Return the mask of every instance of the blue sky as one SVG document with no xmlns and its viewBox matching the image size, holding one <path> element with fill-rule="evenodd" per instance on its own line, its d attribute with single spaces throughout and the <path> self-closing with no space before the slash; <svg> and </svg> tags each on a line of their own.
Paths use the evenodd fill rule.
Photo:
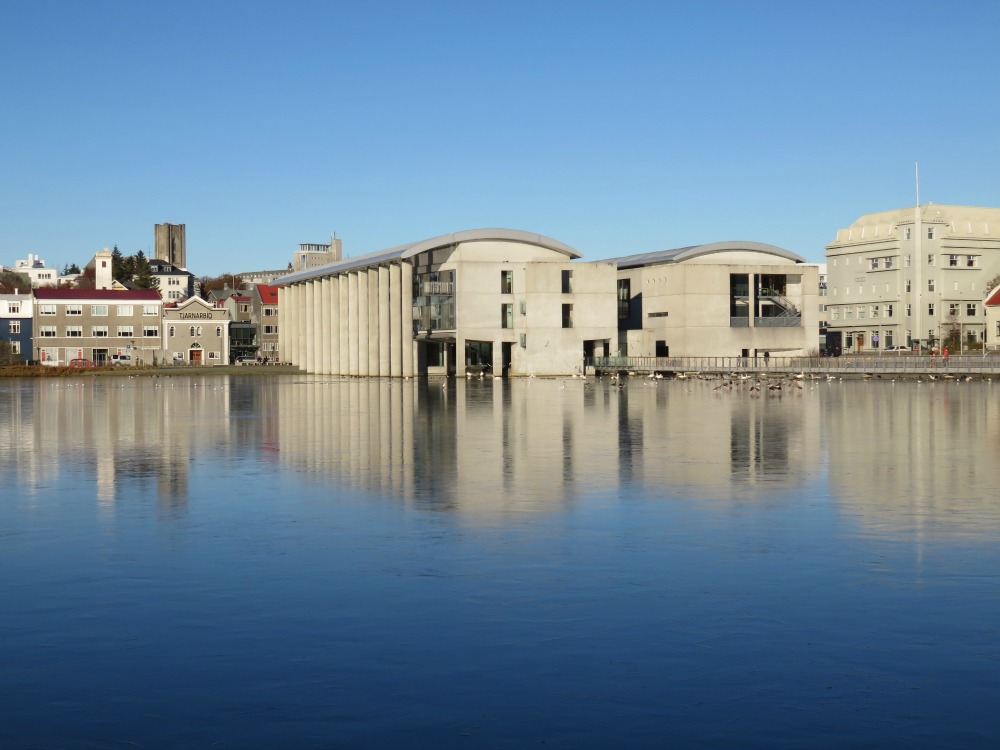
<svg viewBox="0 0 1000 750">
<path fill-rule="evenodd" d="M 101 247 L 150 251 L 155 222 L 186 223 L 189 268 L 199 275 L 285 267 L 298 243 L 326 241 L 335 230 L 350 256 L 466 228 L 509 227 L 543 233 L 577 248 L 589 259 L 730 239 L 770 242 L 818 261 L 837 230 L 864 213 L 912 205 L 914 161 L 920 160 L 922 202 L 1000 206 L 1000 95 L 998 91 L 1000 3 L 848 2 L 318 2 L 60 2 L 3 0 L 0 11 L 0 264 L 37 252 L 52 266 L 86 262 Z"/>
</svg>

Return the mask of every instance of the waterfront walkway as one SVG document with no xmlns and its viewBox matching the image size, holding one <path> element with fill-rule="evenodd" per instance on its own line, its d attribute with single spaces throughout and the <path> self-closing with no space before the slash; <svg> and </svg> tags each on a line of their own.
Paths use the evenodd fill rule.
<svg viewBox="0 0 1000 750">
<path fill-rule="evenodd" d="M 732 372 L 758 373 L 854 376 L 858 377 L 894 375 L 906 377 L 937 376 L 1000 376 L 1000 357 L 976 355 L 942 357 L 907 354 L 851 355 L 836 357 L 779 357 L 775 356 L 750 358 L 732 357 L 605 357 L 586 360 L 586 372 L 598 374 L 627 372 L 638 375 L 661 373 L 666 375 L 682 373 L 719 375 Z"/>
</svg>

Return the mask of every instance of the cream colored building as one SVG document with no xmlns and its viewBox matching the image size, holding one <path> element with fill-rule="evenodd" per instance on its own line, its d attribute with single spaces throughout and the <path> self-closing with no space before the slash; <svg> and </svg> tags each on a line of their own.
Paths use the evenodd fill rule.
<svg viewBox="0 0 1000 750">
<path fill-rule="evenodd" d="M 282 314 L 280 341 L 281 357 L 308 372 L 338 375 L 408 377 L 417 374 L 464 374 L 466 370 L 519 375 L 552 375 L 581 373 L 584 356 L 608 354 L 617 335 L 615 323 L 615 269 L 612 263 L 576 263 L 581 254 L 554 239 L 518 230 L 486 229 L 458 232 L 293 273 L 277 280 Z"/>
<path fill-rule="evenodd" d="M 618 268 L 618 301 L 617 316 L 620 332 L 618 353 L 623 356 L 762 356 L 766 353 L 793 356 L 810 354 L 818 350 L 818 268 L 794 253 L 772 245 L 742 241 L 728 241 L 622 257 L 613 260 Z"/>
<path fill-rule="evenodd" d="M 217 306 L 198 297 L 190 297 L 175 306 L 165 307 L 163 317 L 163 360 L 170 363 L 200 366 L 229 364 L 229 338 L 230 310 L 223 306 Z"/>
<path fill-rule="evenodd" d="M 983 301 L 990 281 L 1000 274 L 1000 209 L 929 204 L 864 215 L 847 228 L 838 230 L 836 239 L 827 246 L 828 284 L 828 329 L 841 332 L 843 352 L 878 351 L 892 345 L 938 347 L 950 336 L 960 349 L 979 348 L 986 330 Z"/>
</svg>

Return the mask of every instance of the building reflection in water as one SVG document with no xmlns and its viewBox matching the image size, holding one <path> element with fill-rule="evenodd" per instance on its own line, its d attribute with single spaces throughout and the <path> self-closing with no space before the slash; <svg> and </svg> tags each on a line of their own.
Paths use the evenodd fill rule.
<svg viewBox="0 0 1000 750">
<path fill-rule="evenodd" d="M 844 518 L 880 535 L 995 533 L 999 527 L 997 394 L 987 383 L 933 384 L 869 382 L 805 383 L 778 398 L 715 390 L 718 381 L 632 382 L 622 391 L 607 381 L 525 379 L 509 381 L 399 381 L 303 376 L 49 379 L 6 381 L 0 391 L 0 459 L 7 479 L 27 488 L 21 495 L 30 499 L 68 473 L 83 486 L 93 485 L 99 506 L 110 509 L 134 496 L 154 494 L 165 514 L 183 512 L 191 494 L 191 466 L 201 464 L 212 482 L 227 483 L 198 494 L 200 498 L 253 490 L 252 477 L 282 469 L 339 488 L 354 488 L 421 509 L 450 511 L 481 520 L 525 513 L 559 511 L 594 493 L 731 501 L 796 500 L 807 494 L 829 498 Z"/>
</svg>

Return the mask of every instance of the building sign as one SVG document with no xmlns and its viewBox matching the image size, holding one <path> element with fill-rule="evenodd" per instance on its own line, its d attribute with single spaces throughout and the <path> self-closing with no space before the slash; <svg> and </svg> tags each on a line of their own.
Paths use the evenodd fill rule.
<svg viewBox="0 0 1000 750">
<path fill-rule="evenodd" d="M 194 312 L 182 312 L 179 317 L 182 319 L 212 319 L 212 313 L 210 312 L 192 313 Z"/>
</svg>

